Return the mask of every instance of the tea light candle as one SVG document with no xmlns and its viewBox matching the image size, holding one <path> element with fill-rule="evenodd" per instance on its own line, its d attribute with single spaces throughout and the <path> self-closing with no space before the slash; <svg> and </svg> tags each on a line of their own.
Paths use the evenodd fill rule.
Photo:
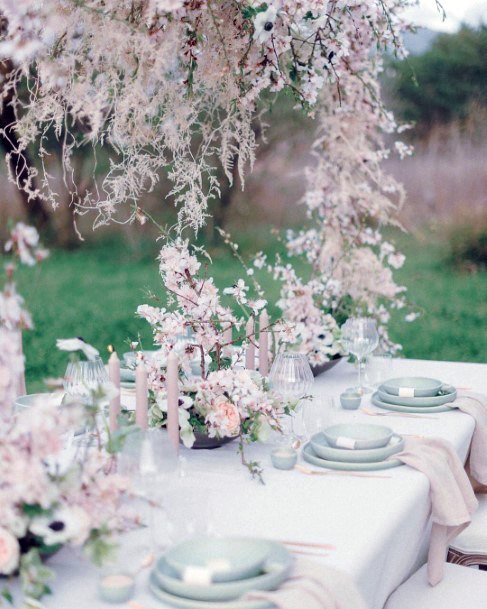
<svg viewBox="0 0 487 609">
<path fill-rule="evenodd" d="M 135 588 L 135 582 L 134 578 L 126 574 L 121 573 L 103 576 L 99 582 L 99 592 L 100 596 L 104 601 L 112 603 L 122 603 L 127 601 L 133 596 Z"/>
<path fill-rule="evenodd" d="M 290 447 L 281 447 L 274 449 L 271 453 L 271 460 L 274 467 L 278 469 L 285 470 L 289 470 L 293 469 L 297 462 L 297 452 L 294 448 Z"/>
</svg>

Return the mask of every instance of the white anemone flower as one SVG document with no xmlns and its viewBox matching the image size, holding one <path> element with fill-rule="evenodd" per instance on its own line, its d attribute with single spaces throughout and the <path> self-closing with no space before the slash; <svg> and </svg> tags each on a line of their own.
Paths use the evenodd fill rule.
<svg viewBox="0 0 487 609">
<path fill-rule="evenodd" d="M 257 13 L 254 19 L 254 39 L 258 42 L 262 44 L 266 43 L 270 38 L 274 30 L 275 21 L 277 17 L 277 11 L 275 7 L 269 6 L 266 11 Z"/>
<path fill-rule="evenodd" d="M 57 510 L 50 516 L 41 516 L 34 519 L 30 525 L 29 529 L 35 535 L 41 538 L 46 545 L 52 545 L 63 544 L 71 542 L 77 545 L 82 545 L 88 537 L 90 530 L 90 520 L 88 515 L 85 510 L 78 506 L 73 506 L 69 507 L 62 507 Z"/>
<path fill-rule="evenodd" d="M 99 355 L 99 351 L 95 348 L 89 344 L 84 341 L 80 336 L 76 338 L 66 339 L 57 339 L 56 344 L 57 348 L 64 351 L 72 352 L 81 351 L 85 355 L 88 360 L 92 361 Z"/>
</svg>

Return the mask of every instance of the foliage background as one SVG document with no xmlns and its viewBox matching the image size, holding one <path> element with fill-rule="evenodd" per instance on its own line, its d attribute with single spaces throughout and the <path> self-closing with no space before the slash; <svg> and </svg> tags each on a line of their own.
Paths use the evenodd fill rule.
<svg viewBox="0 0 487 609">
<path fill-rule="evenodd" d="M 487 90 L 487 27 L 474 29 L 463 26 L 458 33 L 441 35 L 426 30 L 415 35 L 428 37 L 429 50 L 400 63 L 391 58 L 383 78 L 388 100 L 400 117 L 417 123 L 408 136 L 416 149 L 415 155 L 401 162 L 388 160 L 388 169 L 405 184 L 408 196 L 400 218 L 408 233 L 390 234 L 407 255 L 406 266 L 398 272 L 398 280 L 409 288 L 409 299 L 417 304 L 423 316 L 411 325 L 397 319 L 392 322 L 392 339 L 403 344 L 405 357 L 486 362 L 487 349 L 486 323 L 487 315 L 487 175 L 484 168 L 487 155 L 487 111 L 485 102 Z M 91 232 L 92 217 L 80 218 L 79 226 L 86 240 L 82 243 L 73 235 L 67 200 L 61 213 L 48 214 L 41 232 L 54 252 L 39 270 L 21 269 L 19 287 L 33 313 L 36 329 L 25 336 L 29 390 L 40 389 L 43 377 L 62 374 L 63 359 L 55 350 L 55 338 L 80 335 L 103 351 L 112 343 L 120 352 L 125 350 L 124 342 L 141 334 L 145 346 L 151 343 L 147 325 L 133 316 L 137 305 L 146 301 L 146 291 L 158 292 L 160 284 L 157 271 L 155 234 L 151 226 L 116 226 Z M 254 173 L 248 179 L 244 193 L 237 185 L 223 190 L 221 200 L 213 203 L 214 222 L 230 230 L 245 256 L 262 249 L 271 254 L 282 249 L 273 231 L 302 223 L 305 212 L 297 203 L 304 189 L 303 170 L 309 160 L 312 123 L 292 110 L 293 101 L 283 97 L 270 114 L 270 129 L 261 143 Z M 239 264 L 217 238 L 211 221 L 199 238 L 212 245 L 212 272 L 218 285 L 226 287 L 242 274 Z M 8 218 L 22 218 L 39 223 L 33 208 L 23 209 L 18 195 L 2 174 L 0 201 L 0 236 L 4 236 Z M 143 203 L 162 225 L 174 223 L 175 212 L 165 200 L 169 186 L 162 176 L 160 185 Z M 79 176 L 88 183 L 92 176 L 81 157 L 78 166 Z M 50 171 L 59 173 L 59 162 L 53 153 Z M 266 280 L 271 301 L 278 289 Z"/>
</svg>

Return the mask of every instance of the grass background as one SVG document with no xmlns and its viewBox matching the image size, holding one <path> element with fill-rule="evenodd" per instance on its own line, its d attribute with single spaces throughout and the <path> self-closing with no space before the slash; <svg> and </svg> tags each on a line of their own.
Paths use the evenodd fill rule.
<svg viewBox="0 0 487 609">
<path fill-rule="evenodd" d="M 156 262 L 157 246 L 152 238 L 129 244 L 120 238 L 111 238 L 83 245 L 75 251 L 54 250 L 47 261 L 37 269 L 19 269 L 19 289 L 33 314 L 35 329 L 25 335 L 28 390 L 35 391 L 42 388 L 44 377 L 63 375 L 66 356 L 55 349 L 55 338 L 82 336 L 105 356 L 107 345 L 112 344 L 120 353 L 127 350 L 127 341 L 141 335 L 144 346 L 151 346 L 151 333 L 148 324 L 134 315 L 137 305 L 147 301 L 148 290 L 163 296 Z M 397 317 L 392 320 L 391 329 L 392 338 L 403 345 L 403 355 L 410 358 L 486 362 L 487 271 L 469 274 L 456 271 L 446 262 L 445 239 L 401 234 L 394 239 L 407 256 L 406 266 L 397 273 L 398 281 L 407 286 L 409 297 L 422 311 L 421 319 L 409 324 Z M 235 278 L 243 275 L 240 264 L 224 246 L 212 249 L 213 263 L 209 271 L 218 286 L 225 287 L 233 284 Z M 237 237 L 244 257 L 261 248 L 270 256 L 282 247 L 266 229 L 255 229 Z M 278 288 L 267 281 L 265 285 L 270 300 L 275 300 Z"/>
</svg>

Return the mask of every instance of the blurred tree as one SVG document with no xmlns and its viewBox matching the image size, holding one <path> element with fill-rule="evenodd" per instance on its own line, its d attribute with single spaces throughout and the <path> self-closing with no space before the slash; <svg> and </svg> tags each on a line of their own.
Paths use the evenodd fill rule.
<svg viewBox="0 0 487 609">
<path fill-rule="evenodd" d="M 427 128 L 435 123 L 442 123 L 466 118 L 471 107 L 478 105 L 487 105 L 487 26 L 483 25 L 476 29 L 463 25 L 456 34 L 442 34 L 437 37 L 428 51 L 422 54 L 410 57 L 407 61 L 394 61 L 392 65 L 393 80 L 391 84 L 398 112 L 404 120 L 417 122 L 420 127 Z"/>
</svg>

